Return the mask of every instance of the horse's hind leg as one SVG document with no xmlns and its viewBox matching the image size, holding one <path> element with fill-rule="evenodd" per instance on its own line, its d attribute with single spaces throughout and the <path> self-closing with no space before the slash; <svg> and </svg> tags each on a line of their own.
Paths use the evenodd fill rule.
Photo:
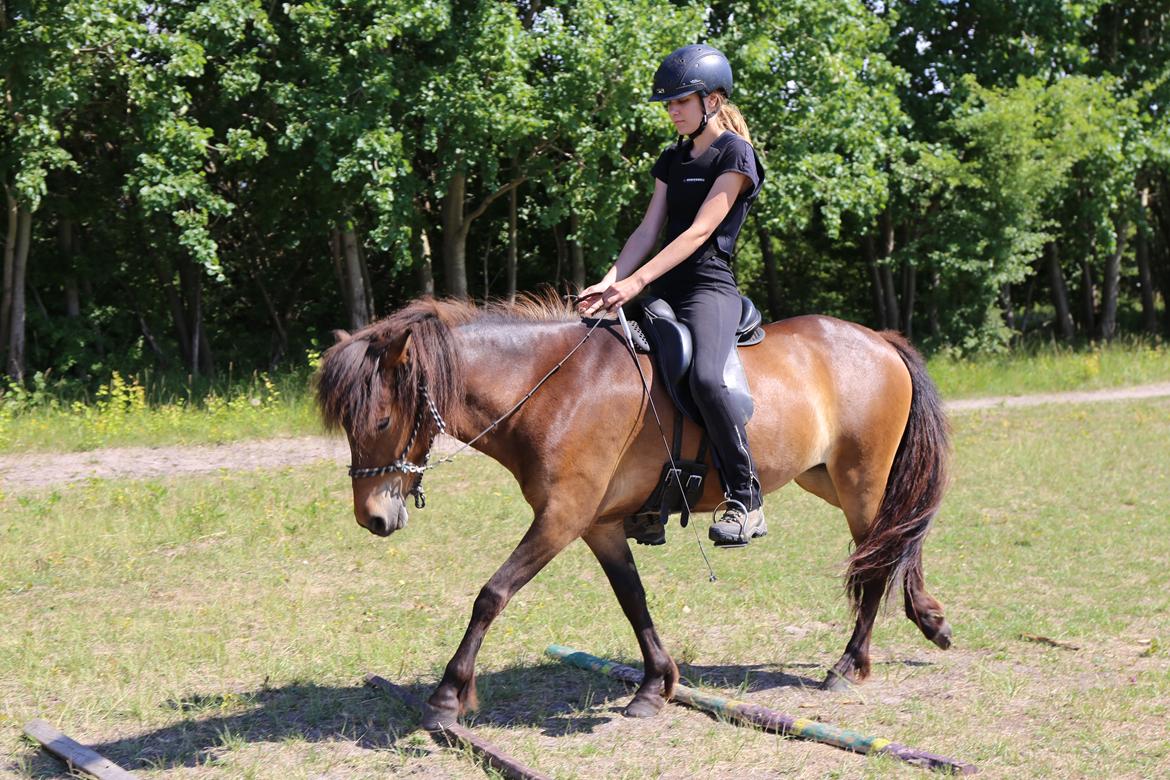
<svg viewBox="0 0 1170 780">
<path fill-rule="evenodd" d="M 442 679 L 424 706 L 422 727 L 432 731 L 454 723 L 459 715 L 477 707 L 474 668 L 475 660 L 485 635 L 495 617 L 502 611 L 514 594 L 530 580 L 570 542 L 579 535 L 581 529 L 555 523 L 544 517 L 535 521 L 513 552 L 482 588 L 473 605 L 472 616 L 458 649 L 447 665 Z"/>
<path fill-rule="evenodd" d="M 905 611 L 908 618 L 917 625 L 926 638 L 942 649 L 948 649 L 952 643 L 952 631 L 945 618 L 942 604 L 926 591 L 920 560 L 908 567 L 903 585 Z"/>
<path fill-rule="evenodd" d="M 887 585 L 889 571 L 878 571 L 868 577 L 849 595 L 856 612 L 855 628 L 840 659 L 829 671 L 822 685 L 824 690 L 841 690 L 868 677 L 870 672 L 869 646 L 876 616 Z M 863 468 L 856 458 L 848 461 L 840 460 L 830 465 L 829 470 L 841 507 L 845 514 L 855 543 L 859 545 L 865 539 L 878 512 L 883 497 L 885 480 L 873 478 L 872 468 Z"/>
<path fill-rule="evenodd" d="M 826 690 L 842 690 L 847 688 L 849 684 L 863 681 L 870 673 L 869 645 L 876 616 L 886 585 L 886 576 L 871 578 L 861 586 L 860 597 L 856 599 L 856 619 L 855 628 L 842 656 L 830 670 L 821 686 Z"/>
<path fill-rule="evenodd" d="M 647 717 L 657 714 L 672 695 L 679 676 L 678 668 L 665 649 L 654 627 L 647 608 L 645 593 L 621 523 L 610 522 L 594 526 L 582 536 L 599 561 L 626 616 L 634 629 L 644 659 L 644 676 L 641 686 L 622 713 L 629 717 Z"/>
</svg>

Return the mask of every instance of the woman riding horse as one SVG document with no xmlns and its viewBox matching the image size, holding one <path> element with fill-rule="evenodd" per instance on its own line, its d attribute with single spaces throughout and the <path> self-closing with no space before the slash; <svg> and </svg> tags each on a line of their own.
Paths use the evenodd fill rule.
<svg viewBox="0 0 1170 780">
<path fill-rule="evenodd" d="M 516 305 L 478 308 L 468 303 L 423 299 L 352 335 L 343 332 L 323 357 L 315 384 L 325 423 L 344 429 L 350 442 L 354 514 L 360 525 L 383 537 L 405 527 L 409 494 L 421 505 L 421 482 L 435 438 L 444 431 L 502 463 L 514 475 L 535 516 L 525 535 L 477 596 L 465 635 L 426 705 L 423 727 L 438 729 L 475 705 L 475 660 L 487 630 L 515 593 L 570 543 L 582 538 L 601 565 L 638 640 L 644 663 L 644 681 L 624 711 L 628 716 L 653 716 L 671 696 L 680 673 L 652 623 L 622 521 L 640 508 L 659 480 L 663 437 L 648 409 L 672 404 L 658 376 L 646 388 L 640 374 L 653 372 L 649 357 L 632 353 L 614 330 L 584 325 L 577 313 L 548 300 L 523 299 Z M 728 533 L 740 543 L 764 531 L 757 498 L 792 481 L 843 510 L 856 548 L 848 560 L 845 590 L 856 617 L 853 634 L 823 683 L 828 689 L 863 680 L 870 672 L 869 644 L 878 608 L 885 593 L 901 584 L 906 614 L 929 640 L 946 649 L 952 636 L 941 606 L 924 588 L 922 546 L 947 484 L 948 426 L 938 395 L 917 352 L 896 333 L 881 333 L 828 317 L 806 316 L 764 326 L 768 338 L 740 354 L 757 410 L 746 427 L 712 422 L 712 435 L 739 437 L 718 452 L 732 495 L 747 511 Z M 674 220 L 669 193 L 679 168 L 695 165 L 707 189 L 694 214 L 638 277 L 626 275 L 649 249 L 645 230 L 638 228 L 607 278 L 585 300 L 587 311 L 617 306 L 634 296 L 644 279 L 665 279 L 673 267 L 692 285 L 680 285 L 676 301 L 698 327 L 719 330 L 711 345 L 702 334 L 704 356 L 727 349 L 721 305 L 734 285 L 725 271 L 735 234 L 716 229 L 745 210 L 758 185 L 759 168 L 745 138 L 717 132 L 727 109 L 717 89 L 680 97 L 664 89 L 676 127 L 695 136 L 660 159 L 654 197 L 643 226 Z M 713 510 L 727 502 L 710 480 L 693 510 Z M 693 452 L 703 432 L 691 421 L 683 421 L 682 445 Z M 715 253 L 695 253 L 715 235 Z M 725 157 L 736 161 L 729 171 L 718 167 Z"/>
<path fill-rule="evenodd" d="M 716 546 L 742 546 L 767 533 L 760 488 L 745 429 L 746 420 L 733 408 L 723 371 L 735 343 L 742 303 L 730 265 L 736 241 L 751 204 L 761 189 L 763 168 L 752 146 L 745 120 L 728 100 L 732 91 L 732 70 L 724 54 L 707 45 L 691 45 L 677 49 L 664 60 L 655 75 L 651 100 L 663 102 L 681 138 L 661 154 L 652 170 L 656 185 L 646 213 L 602 281 L 583 290 L 578 308 L 585 315 L 618 308 L 636 297 L 648 284 L 653 294 L 669 303 L 680 321 L 690 328 L 694 357 L 688 381 L 714 448 L 728 507 L 708 531 Z M 649 261 L 640 266 L 666 225 L 664 247 Z"/>
</svg>

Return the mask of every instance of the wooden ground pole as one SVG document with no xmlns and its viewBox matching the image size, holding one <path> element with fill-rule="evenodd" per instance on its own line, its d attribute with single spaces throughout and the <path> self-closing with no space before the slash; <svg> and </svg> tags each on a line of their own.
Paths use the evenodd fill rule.
<svg viewBox="0 0 1170 780">
<path fill-rule="evenodd" d="M 24 725 L 24 734 L 42 745 L 45 750 L 65 762 L 71 768 L 88 774 L 101 780 L 137 780 L 135 775 L 127 771 L 90 749 L 78 743 L 52 726 L 47 721 L 36 719 Z"/>
<path fill-rule="evenodd" d="M 865 736 L 858 732 L 811 720 L 789 716 L 758 705 L 708 694 L 678 683 L 675 688 L 673 700 L 733 721 L 783 735 L 812 740 L 862 754 L 884 754 L 920 767 L 955 774 L 974 774 L 979 771 L 974 765 L 905 746 L 887 739 Z M 642 682 L 643 673 L 639 670 L 560 645 L 549 645 L 547 654 L 567 664 L 603 674 L 636 685 Z"/>
<path fill-rule="evenodd" d="M 466 728 L 456 723 L 438 730 L 429 732 L 436 741 L 450 747 L 462 747 L 468 749 L 485 761 L 497 771 L 510 780 L 552 780 L 547 776 L 530 768 L 512 758 L 496 745 L 476 735 Z M 366 684 L 388 693 L 397 698 L 413 709 L 421 711 L 421 703 L 405 689 L 373 674 L 367 674 L 365 678 Z"/>
</svg>

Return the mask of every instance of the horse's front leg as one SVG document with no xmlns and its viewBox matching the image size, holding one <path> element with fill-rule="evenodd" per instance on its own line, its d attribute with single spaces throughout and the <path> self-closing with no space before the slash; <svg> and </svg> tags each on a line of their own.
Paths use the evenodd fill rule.
<svg viewBox="0 0 1170 780">
<path fill-rule="evenodd" d="M 424 706 L 422 727 L 431 731 L 453 724 L 460 715 L 477 707 L 474 666 L 477 655 L 487 630 L 516 592 L 530 580 L 569 543 L 580 536 L 582 528 L 554 522 L 548 514 L 541 514 L 536 520 L 507 560 L 484 585 L 474 603 L 470 621 L 460 645 L 447 665 L 442 679 Z"/>
<path fill-rule="evenodd" d="M 629 717 L 647 717 L 657 714 L 672 696 L 679 677 L 677 666 L 665 649 L 655 629 L 647 608 L 645 592 L 639 577 L 621 522 L 609 522 L 592 526 L 582 537 L 596 556 L 609 580 L 624 612 L 633 627 L 643 656 L 644 666 L 643 683 L 622 713 Z"/>
</svg>

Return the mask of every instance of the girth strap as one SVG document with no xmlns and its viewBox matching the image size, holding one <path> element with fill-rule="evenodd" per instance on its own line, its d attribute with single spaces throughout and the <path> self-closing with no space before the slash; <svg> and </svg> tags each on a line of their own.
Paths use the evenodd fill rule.
<svg viewBox="0 0 1170 780">
<path fill-rule="evenodd" d="M 680 525 L 685 528 L 689 524 L 690 509 L 701 496 L 704 480 L 708 469 L 705 463 L 708 445 L 708 436 L 706 430 L 701 428 L 701 436 L 699 448 L 695 460 L 691 461 L 682 459 L 682 439 L 684 420 L 682 412 L 676 407 L 671 457 L 676 467 L 672 468 L 669 462 L 664 465 L 662 480 L 659 490 L 654 491 L 660 495 L 660 500 L 658 505 L 660 522 L 665 525 L 672 511 L 680 511 Z"/>
</svg>

